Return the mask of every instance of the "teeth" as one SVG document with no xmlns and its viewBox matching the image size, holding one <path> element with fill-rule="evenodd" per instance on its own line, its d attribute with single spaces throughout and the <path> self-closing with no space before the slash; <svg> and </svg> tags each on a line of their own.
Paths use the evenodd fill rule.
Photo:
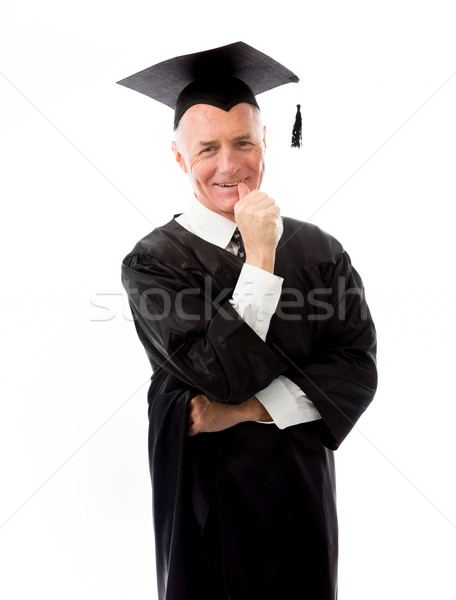
<svg viewBox="0 0 456 600">
<path fill-rule="evenodd" d="M 237 182 L 233 183 L 224 183 L 226 184 L 221 183 L 217 184 L 218 186 L 223 187 L 231 187 L 236 186 L 240 183 L 243 182 L 241 183 L 245 182 L 246 178 L 243 179 Z"/>
</svg>

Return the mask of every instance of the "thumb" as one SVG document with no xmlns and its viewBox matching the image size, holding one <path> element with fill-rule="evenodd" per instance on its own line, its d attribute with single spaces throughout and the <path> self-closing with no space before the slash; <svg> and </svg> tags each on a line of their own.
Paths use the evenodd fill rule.
<svg viewBox="0 0 456 600">
<path fill-rule="evenodd" d="M 239 200 L 243 199 L 243 197 L 250 193 L 250 190 L 246 183 L 242 182 L 241 181 L 238 185 Z"/>
</svg>

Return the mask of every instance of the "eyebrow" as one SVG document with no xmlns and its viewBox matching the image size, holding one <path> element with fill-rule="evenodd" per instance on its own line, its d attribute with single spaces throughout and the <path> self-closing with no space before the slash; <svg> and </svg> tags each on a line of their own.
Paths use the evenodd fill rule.
<svg viewBox="0 0 456 600">
<path fill-rule="evenodd" d="M 242 134 L 234 137 L 232 140 L 234 142 L 242 140 L 248 140 L 252 137 L 250 133 L 245 133 L 247 134 Z M 209 141 L 200 141 L 199 144 L 200 147 L 204 147 L 211 146 L 217 144 L 217 140 L 213 140 Z"/>
<path fill-rule="evenodd" d="M 246 140 L 251 139 L 251 134 L 249 133 L 247 133 L 242 135 L 236 136 L 233 140 L 233 141 Z"/>
</svg>

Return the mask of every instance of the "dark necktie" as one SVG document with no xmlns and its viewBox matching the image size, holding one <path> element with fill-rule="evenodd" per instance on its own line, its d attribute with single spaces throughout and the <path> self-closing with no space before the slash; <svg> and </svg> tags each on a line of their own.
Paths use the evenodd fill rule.
<svg viewBox="0 0 456 600">
<path fill-rule="evenodd" d="M 245 250 L 242 238 L 238 228 L 236 226 L 236 228 L 233 235 L 231 239 L 236 243 L 239 249 L 237 255 L 244 263 L 246 258 Z"/>
</svg>

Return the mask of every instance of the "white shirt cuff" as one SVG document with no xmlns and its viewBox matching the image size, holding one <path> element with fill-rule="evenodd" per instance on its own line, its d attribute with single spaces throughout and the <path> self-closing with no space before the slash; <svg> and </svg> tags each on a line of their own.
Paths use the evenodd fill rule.
<svg viewBox="0 0 456 600">
<path fill-rule="evenodd" d="M 292 425 L 313 421 L 321 418 L 321 416 L 311 401 L 297 385 L 286 377 L 279 375 L 268 387 L 254 394 L 268 412 L 278 428 L 283 429 Z"/>
<path fill-rule="evenodd" d="M 264 341 L 265 341 L 271 319 L 277 307 L 282 288 L 283 279 L 269 272 L 249 264 L 244 264 L 240 274 L 230 302 L 234 308 L 243 319 L 257 334 Z"/>
</svg>

